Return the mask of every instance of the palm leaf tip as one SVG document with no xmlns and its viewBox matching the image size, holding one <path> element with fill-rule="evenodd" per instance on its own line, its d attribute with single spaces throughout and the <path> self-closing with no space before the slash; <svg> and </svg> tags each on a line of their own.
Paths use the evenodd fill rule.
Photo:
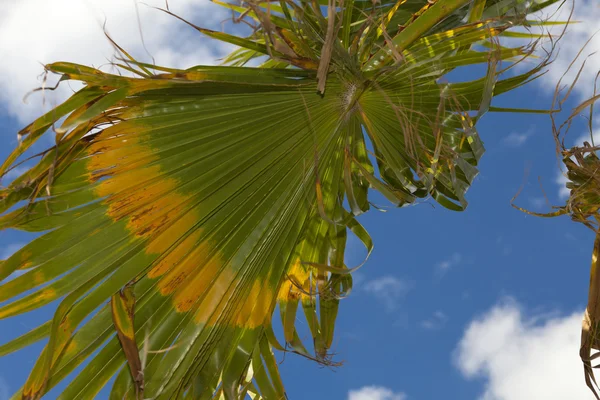
<svg viewBox="0 0 600 400">
<path fill-rule="evenodd" d="M 85 88 L 22 131 L 24 144 L 10 155 L 0 171 L 7 171 L 44 132 L 66 116 L 58 131 L 58 145 L 48 151 L 26 175 L 0 191 L 0 227 L 45 232 L 0 265 L 0 278 L 20 269 L 28 272 L 2 286 L 0 316 L 7 318 L 62 299 L 52 320 L 0 349 L 0 355 L 46 337 L 50 339 L 22 390 L 24 398 L 39 398 L 91 358 L 64 390 L 62 398 L 92 398 L 116 375 L 111 391 L 113 398 L 202 398 L 251 396 L 276 400 L 286 396 L 272 349 L 290 351 L 329 365 L 339 301 L 351 291 L 352 279 L 344 255 L 348 232 L 357 236 L 371 252 L 371 238 L 354 217 L 370 209 L 369 189 L 377 190 L 399 207 L 430 196 L 448 209 L 461 210 L 466 206 L 465 193 L 475 176 L 484 147 L 473 125 L 489 109 L 492 96 L 514 89 L 540 73 L 543 65 L 521 75 L 498 81 L 498 71 L 490 66 L 486 77 L 467 82 L 439 83 L 453 69 L 490 61 L 490 52 L 476 50 L 472 45 L 510 29 L 519 18 L 495 9 L 493 0 L 475 9 L 492 19 L 465 24 L 469 8 L 464 1 L 440 0 L 434 3 L 397 1 L 330 3 L 326 14 L 313 2 L 246 3 L 246 8 L 225 4 L 259 23 L 251 37 L 239 38 L 197 27 L 203 34 L 241 46 L 227 61 L 232 65 L 216 67 L 199 66 L 183 70 L 153 66 L 130 60 L 129 67 L 144 69 L 136 78 L 116 75 L 69 63 L 48 64 L 49 70 L 85 84 Z M 529 55 L 527 49 L 493 49 L 496 62 Z M 301 308 L 313 341 L 308 347 L 300 339 L 296 320 Z M 271 322 L 276 308 L 281 313 L 283 346 L 274 334 Z M 270 57 L 260 69 L 243 66 L 260 54 Z"/>
</svg>

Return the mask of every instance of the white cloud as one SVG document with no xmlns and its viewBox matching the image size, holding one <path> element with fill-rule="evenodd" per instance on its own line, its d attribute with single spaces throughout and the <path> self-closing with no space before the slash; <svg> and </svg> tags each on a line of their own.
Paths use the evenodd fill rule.
<svg viewBox="0 0 600 400">
<path fill-rule="evenodd" d="M 379 386 L 366 386 L 359 389 L 354 390 L 350 390 L 348 394 L 348 400 L 403 400 L 407 399 L 406 395 L 401 392 L 394 392 L 390 389 L 385 387 Z"/>
<path fill-rule="evenodd" d="M 504 144 L 511 147 L 519 147 L 523 146 L 526 142 L 533 134 L 533 130 L 531 129 L 523 133 L 516 132 L 512 132 L 507 136 L 503 140 Z"/>
<path fill-rule="evenodd" d="M 597 146 L 600 145 L 600 117 L 595 117 L 593 126 L 597 128 L 590 134 L 589 131 L 583 134 L 576 139 L 576 144 L 581 145 L 585 142 L 587 142 L 591 145 Z M 599 69 L 600 71 L 600 66 Z M 599 84 L 600 86 L 600 81 Z"/>
<path fill-rule="evenodd" d="M 18 117 L 21 122 L 27 122 L 41 113 L 42 94 L 30 96 L 27 107 L 22 101 L 24 95 L 42 84 L 39 76 L 43 71 L 42 64 L 58 61 L 67 61 L 99 67 L 104 65 L 103 70 L 112 70 L 107 64 L 114 54 L 114 50 L 104 35 L 102 28 L 104 22 L 109 33 L 114 40 L 137 58 L 152 62 L 142 45 L 134 0 L 82 0 L 78 1 L 64 0 L 21 0 L 17 1 L 0 1 L 0 77 L 0 103 L 8 114 Z M 155 59 L 157 64 L 175 67 L 188 67 L 200 64 L 215 64 L 216 58 L 225 54 L 225 47 L 197 32 L 175 18 L 143 4 L 140 0 L 138 7 L 144 41 L 149 52 Z M 219 22 L 230 16 L 225 10 L 208 1 L 182 0 L 170 4 L 172 11 L 199 24 L 219 29 Z M 62 85 L 58 92 L 44 92 L 49 101 L 44 110 L 66 97 L 70 92 L 69 85 Z M 144 0 L 149 6 L 164 7 L 164 0 Z"/>
<path fill-rule="evenodd" d="M 554 400 L 575 399 L 582 400 L 595 399 L 585 384 L 583 377 L 583 367 L 579 358 L 579 347 L 582 312 L 576 312 L 570 315 L 561 317 L 536 316 L 532 317 L 524 316 L 521 307 L 514 300 L 506 300 L 470 323 L 456 349 L 455 364 L 467 379 L 478 377 L 485 379 L 485 390 L 479 399 L 486 400 L 526 400 L 535 399 Z"/>
<path fill-rule="evenodd" d="M 541 210 L 545 208 L 551 209 L 549 204 L 545 197 L 532 197 L 528 199 L 533 209 L 537 210 Z"/>
<path fill-rule="evenodd" d="M 400 298 L 407 294 L 413 288 L 413 283 L 390 276 L 385 276 L 374 280 L 366 281 L 363 285 L 363 289 L 384 303 L 388 311 L 394 310 L 398 304 Z"/>
<path fill-rule="evenodd" d="M 436 265 L 436 275 L 440 278 L 448 272 L 452 268 L 459 264 L 463 259 L 462 254 L 455 252 L 447 259 L 440 262 Z"/>
<path fill-rule="evenodd" d="M 566 34 L 558 44 L 558 53 L 555 53 L 555 59 L 544 76 L 537 80 L 541 87 L 551 91 L 555 90 L 556 85 L 576 57 L 580 49 L 590 40 L 577 61 L 563 79 L 562 85 L 569 85 L 574 81 L 579 70 L 585 60 L 585 66 L 573 90 L 574 100 L 578 103 L 593 96 L 596 75 L 600 69 L 600 33 L 598 33 L 598 22 L 600 18 L 600 3 L 596 0 L 578 0 L 573 2 L 567 1 L 561 9 L 553 16 L 553 20 L 567 20 L 574 2 L 574 12 L 571 20 L 578 22 L 568 26 Z M 557 173 L 556 182 L 559 186 L 559 198 L 564 199 L 569 197 L 569 190 L 564 186 L 568 179 L 561 173 Z M 582 145 L 584 140 L 590 142 L 590 134 L 586 133 L 574 139 L 567 136 L 567 146 Z M 549 16 L 555 11 L 557 7 L 552 7 L 547 11 L 540 12 L 540 18 L 545 19 L 542 15 Z M 556 26 L 549 30 L 556 35 L 562 31 L 563 26 Z M 600 132 L 596 131 L 593 135 L 595 143 L 600 143 Z M 567 93 L 565 88 L 563 94 Z"/>
<path fill-rule="evenodd" d="M 352 273 L 353 289 L 356 290 L 356 289 L 361 287 L 362 283 L 365 281 L 365 277 L 361 272 L 357 271 L 357 272 Z"/>
<path fill-rule="evenodd" d="M 428 330 L 436 330 L 440 329 L 445 325 L 448 320 L 448 316 L 443 312 L 438 310 L 439 311 L 435 311 L 431 317 L 421 322 L 421 328 Z"/>
<path fill-rule="evenodd" d="M 569 198 L 570 194 L 570 189 L 568 189 L 566 185 L 568 181 L 568 179 L 566 175 L 566 169 L 564 166 L 560 166 L 563 168 L 564 172 L 562 171 L 558 173 L 554 182 L 558 185 L 559 189 L 558 195 L 561 200 L 565 200 Z"/>
<path fill-rule="evenodd" d="M 593 90 L 593 85 L 596 74 L 600 68 L 600 43 L 600 35 L 594 35 L 598 29 L 598 22 L 600 18 L 600 3 L 596 0 L 579 0 L 575 1 L 566 1 L 559 11 L 554 14 L 557 7 L 553 7 L 539 13 L 538 18 L 545 19 L 551 16 L 553 20 L 559 20 L 564 21 L 568 19 L 573 3 L 576 3 L 572 20 L 579 23 L 573 23 L 568 26 L 566 34 L 558 46 L 559 52 L 555 54 L 555 60 L 548 70 L 547 74 L 538 81 L 545 87 L 553 91 L 558 81 L 568 68 L 570 63 L 574 60 L 581 48 L 592 38 L 579 60 L 570 70 L 563 80 L 563 84 L 569 84 L 574 80 L 583 61 L 587 58 L 586 66 L 575 89 L 575 93 L 582 99 L 592 96 Z M 555 26 L 550 29 L 551 34 L 558 35 L 563 30 L 564 26 Z"/>
</svg>

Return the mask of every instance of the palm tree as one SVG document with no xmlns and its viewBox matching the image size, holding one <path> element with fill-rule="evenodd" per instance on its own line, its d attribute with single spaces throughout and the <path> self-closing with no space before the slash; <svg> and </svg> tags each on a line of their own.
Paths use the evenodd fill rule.
<svg viewBox="0 0 600 400">
<path fill-rule="evenodd" d="M 507 47 L 505 38 L 537 38 L 517 28 L 537 24 L 526 16 L 558 1 L 509 0 L 286 0 L 265 2 L 247 0 L 238 4 L 219 3 L 255 26 L 247 38 L 198 28 L 204 35 L 239 46 L 220 67 L 200 66 L 180 70 L 137 62 L 122 49 L 119 66 L 127 77 L 68 62 L 48 64 L 47 71 L 86 85 L 63 103 L 19 132 L 20 143 L 0 168 L 0 177 L 19 163 L 33 143 L 49 129 L 54 129 L 57 144 L 39 155 L 39 163 L 0 191 L 0 228 L 44 233 L 0 264 L 0 280 L 21 269 L 24 273 L 0 286 L 1 319 L 24 313 L 61 299 L 52 319 L 0 348 L 1 356 L 48 337 L 48 341 L 23 388 L 15 396 L 36 400 L 91 358 L 62 393 L 62 399 L 91 399 L 116 375 L 110 398 L 253 398 L 280 399 L 286 396 L 272 350 L 296 353 L 326 364 L 333 363 L 330 354 L 339 300 L 351 291 L 353 267 L 343 263 L 347 232 L 356 235 L 370 252 L 374 244 L 355 217 L 371 208 L 367 192 L 373 188 L 399 207 L 430 197 L 452 211 L 466 208 L 465 193 L 477 173 L 477 163 L 485 150 L 474 126 L 486 111 L 516 111 L 491 106 L 492 97 L 524 85 L 543 73 L 547 58 L 524 73 L 500 75 L 533 53 L 534 45 Z M 484 75 L 467 81 L 447 82 L 444 78 L 449 72 L 477 64 L 488 65 Z M 301 341 L 294 324 L 300 305 L 314 341 L 309 347 Z M 276 308 L 281 315 L 283 342 L 278 339 L 270 323 Z"/>
</svg>

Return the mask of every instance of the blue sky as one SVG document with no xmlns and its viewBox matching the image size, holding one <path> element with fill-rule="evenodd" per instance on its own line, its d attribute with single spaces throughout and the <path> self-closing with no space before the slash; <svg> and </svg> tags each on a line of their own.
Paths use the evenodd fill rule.
<svg viewBox="0 0 600 400">
<path fill-rule="evenodd" d="M 533 211 L 549 211 L 544 192 L 552 206 L 565 203 L 557 179 L 559 172 L 549 118 L 545 115 L 486 114 L 478 128 L 487 149 L 480 165 L 480 173 L 468 194 L 469 206 L 464 213 L 451 212 L 431 202 L 384 213 L 373 211 L 360 218 L 375 242 L 375 250 L 366 265 L 357 272 L 355 290 L 341 305 L 333 351 L 344 366 L 328 369 L 296 356 L 287 356 L 280 366 L 290 399 L 407 400 L 442 398 L 500 400 L 551 399 L 593 399 L 585 387 L 578 355 L 580 322 L 586 302 L 593 235 L 590 230 L 565 218 L 545 219 L 528 216 L 511 207 L 511 199 L 524 183 L 518 204 Z M 51 103 L 42 106 L 39 96 L 25 105 L 20 100 L 28 90 L 40 84 L 35 80 L 41 69 L 38 61 L 48 62 L 60 59 L 98 65 L 111 55 L 96 22 L 105 14 L 110 32 L 125 46 L 143 54 L 137 26 L 122 23 L 136 17 L 134 8 L 121 7 L 118 1 L 90 1 L 67 12 L 67 1 L 59 1 L 50 9 L 40 0 L 28 0 L 14 6 L 0 4 L 0 90 L 0 158 L 4 158 L 16 144 L 16 132 Z M 210 62 L 228 50 L 212 44 L 157 12 L 141 8 L 142 22 L 156 29 L 143 29 L 147 47 L 159 64 L 185 66 Z M 549 108 L 555 82 L 584 40 L 594 31 L 592 22 L 577 26 L 548 75 L 532 85 L 496 99 L 495 106 Z M 0 400 L 4 400 L 23 383 L 41 348 L 39 344 L 0 359 Z M 0 343 L 28 330 L 52 311 L 46 308 L 21 317 L 0 321 Z M 228 16 L 211 13 L 212 9 L 202 2 L 198 8 L 188 0 L 169 4 L 182 14 L 191 13 L 203 26 L 216 27 Z M 8 256 L 31 238 L 16 231 L 1 231 L 0 236 L 0 259 Z M 580 1 L 579 17 L 590 22 L 600 17 L 600 9 L 590 2 Z M 351 241 L 347 253 L 349 265 L 359 264 L 365 254 L 358 241 Z M 586 91 L 595 72 L 600 68 L 600 59 L 593 57 L 580 85 Z M 585 120 L 572 128 L 571 140 L 574 144 L 585 132 Z M 71 13 L 46 26 L 48 14 L 59 15 L 60 11 Z M 33 33 L 20 31 L 27 16 Z M 588 52 L 600 49 L 600 40 L 593 41 Z M 81 16 L 88 18 L 88 25 L 74 23 Z M 574 101 L 590 93 L 577 91 Z M 45 398 L 56 399 L 56 391 Z"/>
</svg>

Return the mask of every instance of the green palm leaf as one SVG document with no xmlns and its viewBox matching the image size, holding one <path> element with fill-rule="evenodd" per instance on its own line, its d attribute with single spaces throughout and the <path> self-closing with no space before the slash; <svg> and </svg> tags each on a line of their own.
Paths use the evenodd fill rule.
<svg viewBox="0 0 600 400">
<path fill-rule="evenodd" d="M 233 66 L 168 69 L 128 60 L 129 69 L 140 68 L 138 79 L 110 74 L 72 63 L 47 64 L 48 71 L 85 83 L 85 88 L 20 132 L 23 141 L 0 168 L 2 176 L 40 136 L 63 117 L 68 116 L 56 131 L 58 144 L 44 153 L 37 165 L 0 192 L 0 227 L 45 233 L 0 264 L 0 280 L 21 269 L 24 274 L 0 286 L 0 318 L 12 317 L 61 299 L 52 320 L 0 348 L 3 355 L 46 337 L 50 338 L 19 395 L 26 399 L 37 399 L 91 358 L 62 393 L 60 399 L 92 398 L 116 375 L 110 398 L 254 398 L 277 399 L 286 397 L 272 350 L 291 351 L 329 365 L 338 301 L 352 290 L 351 267 L 343 263 L 347 232 L 357 235 L 370 253 L 374 244 L 354 216 L 369 210 L 368 190 L 372 187 L 399 207 L 430 196 L 447 208 L 461 210 L 468 205 L 464 195 L 475 176 L 484 147 L 473 125 L 490 107 L 492 97 L 522 85 L 541 74 L 544 63 L 521 75 L 499 79 L 501 61 L 515 61 L 531 54 L 531 47 L 479 49 L 475 44 L 494 38 L 523 21 L 526 2 L 480 1 L 472 8 L 467 0 L 352 1 L 336 9 L 336 1 L 248 2 L 248 15 L 261 25 L 251 37 L 241 38 L 198 28 L 203 34 L 241 46 L 226 61 Z M 445 83 L 441 79 L 455 68 L 488 63 L 487 75 L 467 82 Z M 295 324 L 301 306 L 314 341 L 308 347 L 300 340 Z M 284 346 L 276 338 L 270 323 L 277 307 L 282 318 Z M 263 53 L 270 57 L 263 67 L 251 68 L 242 65 Z M 245 9 L 224 5 L 244 14 Z"/>
</svg>

